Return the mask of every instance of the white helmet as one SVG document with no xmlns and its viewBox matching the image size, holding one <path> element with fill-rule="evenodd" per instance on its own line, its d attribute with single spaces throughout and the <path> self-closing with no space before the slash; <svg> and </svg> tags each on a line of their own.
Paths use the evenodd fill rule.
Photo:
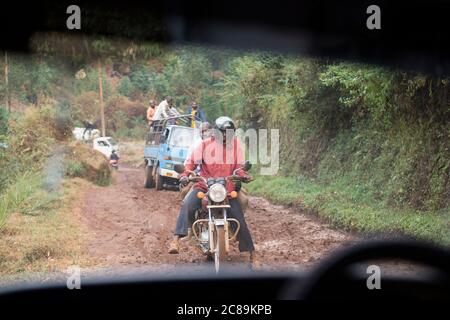
<svg viewBox="0 0 450 320">
<path fill-rule="evenodd" d="M 235 124 L 231 118 L 225 116 L 221 116 L 215 120 L 215 125 L 217 129 L 223 131 L 229 129 L 235 130 L 236 128 Z"/>
</svg>

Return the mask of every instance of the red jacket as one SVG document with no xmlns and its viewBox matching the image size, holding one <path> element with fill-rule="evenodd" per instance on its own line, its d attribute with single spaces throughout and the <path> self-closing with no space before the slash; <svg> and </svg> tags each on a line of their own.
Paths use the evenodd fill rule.
<svg viewBox="0 0 450 320">
<path fill-rule="evenodd" d="M 185 161 L 185 169 L 193 172 L 197 165 L 200 165 L 200 175 L 206 179 L 211 178 L 227 177 L 232 175 L 234 170 L 243 166 L 244 162 L 244 155 L 239 140 L 235 137 L 233 137 L 232 143 L 225 145 L 213 137 L 203 140 L 203 142 L 195 148 Z M 202 181 L 195 183 L 194 187 L 206 191 L 208 190 L 207 185 Z M 229 193 L 235 189 L 234 183 L 227 181 L 226 190 Z M 243 170 L 239 170 L 236 174 L 239 176 L 247 176 L 247 173 Z M 179 176 L 187 176 L 190 174 L 186 171 Z"/>
</svg>

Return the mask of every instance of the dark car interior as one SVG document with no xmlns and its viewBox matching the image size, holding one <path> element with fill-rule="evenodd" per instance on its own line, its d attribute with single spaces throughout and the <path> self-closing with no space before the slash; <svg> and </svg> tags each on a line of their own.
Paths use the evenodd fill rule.
<svg viewBox="0 0 450 320">
<path fill-rule="evenodd" d="M 348 249 L 337 252 L 328 257 L 314 271 L 301 273 L 286 273 L 250 272 L 238 273 L 231 270 L 220 275 L 205 270 L 204 274 L 171 275 L 167 276 L 155 274 L 148 277 L 143 277 L 138 275 L 118 278 L 112 277 L 92 278 L 82 282 L 82 290 L 68 290 L 65 282 L 58 282 L 42 285 L 30 284 L 24 287 L 9 288 L 1 293 L 1 301 L 8 302 L 29 301 L 35 303 L 57 302 L 66 305 L 80 302 L 89 303 L 119 301 L 129 304 L 137 304 L 141 302 L 156 299 L 181 301 L 186 300 L 190 301 L 202 296 L 201 301 L 236 301 L 259 300 L 263 301 L 280 299 L 312 301 L 329 300 L 382 300 L 401 299 L 424 300 L 450 300 L 449 281 L 449 273 L 450 257 L 447 250 L 432 245 L 414 241 L 378 241 L 365 242 Z M 366 285 L 367 275 L 364 268 L 357 268 L 358 265 L 366 266 L 368 261 L 393 258 L 415 263 L 427 268 L 426 272 L 419 272 L 406 276 L 383 276 L 382 286 L 383 290 L 368 290 Z M 205 297 L 201 294 L 205 292 L 209 292 Z"/>
<path fill-rule="evenodd" d="M 234 1 L 198 1 L 192 2 L 171 0 L 169 1 L 126 2 L 110 1 L 80 1 L 85 16 L 82 30 L 68 31 L 65 25 L 65 9 L 69 3 L 53 1 L 26 4 L 12 3 L 11 7 L 0 12 L 1 49 L 28 52 L 28 38 L 36 31 L 52 31 L 107 35 L 168 43 L 193 43 L 232 47 L 238 49 L 261 49 L 293 54 L 366 62 L 441 75 L 450 75 L 450 54 L 449 29 L 450 1 L 376 1 L 383 9 L 382 30 L 367 30 L 365 23 L 365 10 L 371 1 L 281 1 L 271 3 Z M 74 303 L 114 302 L 137 304 L 141 302 L 158 299 L 187 300 L 215 301 L 266 301 L 275 299 L 316 301 L 321 299 L 342 300 L 352 299 L 375 300 L 407 299 L 420 300 L 450 300 L 450 251 L 446 248 L 415 240 L 369 240 L 331 254 L 313 270 L 302 273 L 234 272 L 218 275 L 206 272 L 201 277 L 181 274 L 168 277 L 161 276 L 90 279 L 83 283 L 83 290 L 67 290 L 65 283 L 30 284 L 0 289 L 0 304 L 17 303 L 53 303 L 70 306 Z M 389 276 L 382 279 L 382 290 L 368 290 L 366 285 L 367 275 L 365 267 L 370 260 L 394 259 L 416 263 L 426 268 L 430 272 L 418 272 L 409 276 Z M 108 21 L 118 18 L 123 19 L 123 29 L 108 28 Z"/>
</svg>

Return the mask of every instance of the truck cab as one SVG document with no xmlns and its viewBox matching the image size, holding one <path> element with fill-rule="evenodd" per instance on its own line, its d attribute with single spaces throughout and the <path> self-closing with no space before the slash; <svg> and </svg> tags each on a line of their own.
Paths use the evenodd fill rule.
<svg viewBox="0 0 450 320">
<path fill-rule="evenodd" d="M 174 188 L 178 185 L 178 179 L 179 175 L 174 169 L 175 164 L 183 164 L 191 147 L 201 139 L 199 131 L 189 126 L 191 116 L 179 116 L 162 120 L 160 123 L 152 126 L 147 134 L 146 143 L 144 150 L 145 172 L 145 188 L 151 188 L 155 187 L 158 190 Z"/>
<path fill-rule="evenodd" d="M 109 158 L 113 150 L 117 153 L 119 152 L 119 147 L 118 145 L 113 138 L 109 137 L 99 137 L 101 138 L 97 138 L 93 139 L 93 149 L 98 151 L 105 155 L 109 160 Z"/>
</svg>

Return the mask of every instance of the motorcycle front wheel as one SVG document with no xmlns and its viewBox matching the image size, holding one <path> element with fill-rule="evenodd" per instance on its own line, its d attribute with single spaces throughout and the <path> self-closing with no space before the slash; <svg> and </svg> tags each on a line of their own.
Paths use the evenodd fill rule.
<svg viewBox="0 0 450 320">
<path fill-rule="evenodd" d="M 214 251 L 214 255 L 215 267 L 216 273 L 218 273 L 220 269 L 220 265 L 224 263 L 226 258 L 225 239 L 225 232 L 223 224 L 222 226 L 215 226 L 214 237 L 214 242 L 215 246 Z"/>
</svg>

